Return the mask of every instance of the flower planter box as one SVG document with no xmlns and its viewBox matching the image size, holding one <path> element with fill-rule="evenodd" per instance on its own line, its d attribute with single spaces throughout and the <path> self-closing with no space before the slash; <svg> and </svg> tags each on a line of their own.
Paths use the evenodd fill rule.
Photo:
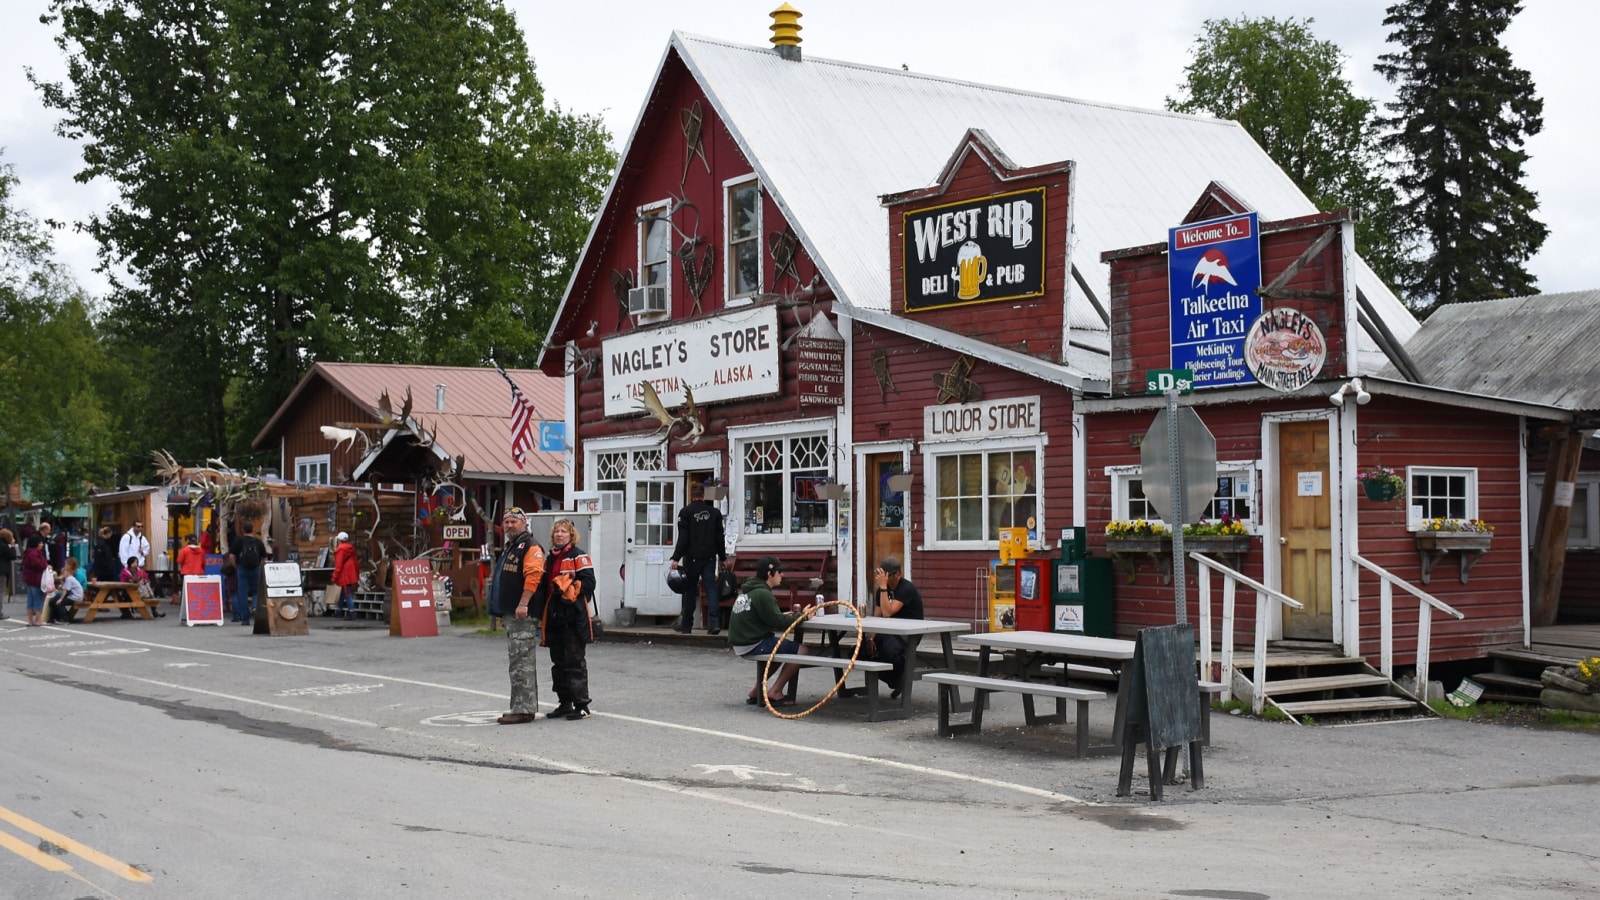
<svg viewBox="0 0 1600 900">
<path fill-rule="evenodd" d="M 1421 581 L 1425 584 L 1429 583 L 1433 567 L 1451 553 L 1457 554 L 1460 581 L 1464 584 L 1469 582 L 1469 571 L 1483 554 L 1490 548 L 1493 534 L 1489 532 L 1420 531 L 1415 535 L 1421 564 Z"/>
<path fill-rule="evenodd" d="M 1118 538 L 1108 536 L 1106 542 L 1107 551 L 1123 571 L 1129 583 L 1134 583 L 1139 556 L 1148 556 L 1165 583 L 1170 583 L 1172 567 L 1172 540 L 1170 536 L 1152 537 Z M 1254 535 L 1187 535 L 1183 537 L 1186 552 L 1199 552 L 1222 559 L 1230 567 L 1239 569 L 1244 554 L 1250 550 Z"/>
</svg>

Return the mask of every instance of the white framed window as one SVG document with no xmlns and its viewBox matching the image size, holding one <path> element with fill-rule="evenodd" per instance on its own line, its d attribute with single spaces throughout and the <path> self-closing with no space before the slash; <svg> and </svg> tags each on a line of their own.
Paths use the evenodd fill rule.
<svg viewBox="0 0 1600 900">
<path fill-rule="evenodd" d="M 1585 472 L 1578 475 L 1574 483 L 1574 491 L 1567 532 L 1567 548 L 1600 548 L 1600 473 Z M 1544 478 L 1543 474 L 1534 476 L 1530 484 L 1529 502 L 1530 522 L 1527 538 L 1531 546 L 1536 535 L 1538 518 L 1543 497 Z"/>
<path fill-rule="evenodd" d="M 1421 529 L 1421 520 L 1438 518 L 1467 519 L 1479 518 L 1478 509 L 1477 468 L 1407 467 L 1408 505 L 1413 511 L 1420 507 L 1421 516 L 1408 516 L 1410 530 Z"/>
<path fill-rule="evenodd" d="M 639 211 L 639 287 L 658 285 L 666 292 L 666 310 L 671 310 L 671 282 L 673 253 L 672 242 L 673 229 L 667 217 L 671 208 L 668 200 L 643 206 Z M 651 321 L 667 318 L 669 313 L 642 314 L 641 319 Z"/>
<path fill-rule="evenodd" d="M 815 535 L 819 540 L 831 542 L 832 503 L 817 492 L 820 485 L 835 479 L 832 426 L 812 421 L 780 426 L 755 426 L 729 430 L 734 508 L 728 531 L 738 530 L 741 542 L 756 539 Z"/>
<path fill-rule="evenodd" d="M 750 302 L 762 289 L 762 194 L 759 181 L 752 175 L 725 182 L 725 213 L 724 232 L 726 236 L 725 260 L 727 307 Z"/>
<path fill-rule="evenodd" d="M 599 441 L 591 441 L 585 450 L 589 457 L 588 478 L 592 490 L 603 491 L 625 491 L 629 474 L 636 471 L 643 472 L 666 471 L 665 454 L 662 445 L 602 447 Z"/>
<path fill-rule="evenodd" d="M 1043 454 L 1043 443 L 1038 438 L 923 444 L 925 471 L 933 473 L 925 490 L 927 497 L 929 547 L 936 549 L 985 549 L 998 547 L 998 529 L 1004 527 L 1027 527 L 1033 538 L 1039 537 L 1043 516 L 1039 461 Z"/>
<path fill-rule="evenodd" d="M 1258 530 L 1255 463 L 1248 461 L 1219 462 L 1217 491 L 1201 515 L 1190 518 L 1216 521 L 1228 516 L 1241 520 L 1252 533 Z M 1105 469 L 1112 483 L 1112 518 L 1122 520 L 1144 520 L 1164 524 L 1168 524 L 1150 505 L 1144 494 L 1141 466 L 1118 466 Z"/>
<path fill-rule="evenodd" d="M 321 454 L 308 456 L 296 456 L 295 461 L 295 482 L 303 484 L 331 484 L 331 454 Z"/>
</svg>

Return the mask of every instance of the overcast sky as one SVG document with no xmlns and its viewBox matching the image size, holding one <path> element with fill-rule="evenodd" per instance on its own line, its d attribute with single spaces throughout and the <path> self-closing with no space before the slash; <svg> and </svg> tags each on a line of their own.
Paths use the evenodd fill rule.
<svg viewBox="0 0 1600 900">
<path fill-rule="evenodd" d="M 789 0 L 802 14 L 803 50 L 807 55 L 879 65 L 1078 98 L 1157 108 L 1175 91 L 1202 21 L 1241 15 L 1314 18 L 1313 33 L 1340 46 L 1348 57 L 1345 74 L 1359 94 L 1387 101 L 1392 91 L 1371 68 L 1385 48 L 1384 1 L 1350 0 L 1337 4 L 1296 0 L 1150 0 L 1134 3 L 1028 0 L 877 2 L 870 0 Z M 521 24 L 548 98 L 572 111 L 602 115 L 618 147 L 625 141 L 673 29 L 757 45 L 767 43 L 775 0 L 586 0 L 508 0 Z M 1587 0 L 1529 0 L 1504 38 L 1516 64 L 1530 71 L 1545 105 L 1545 130 L 1528 141 L 1527 184 L 1540 195 L 1540 216 L 1552 233 L 1530 266 L 1544 292 L 1600 288 L 1600 251 L 1584 236 L 1600 208 L 1600 180 L 1589 174 L 1597 133 L 1592 72 L 1580 71 L 1600 34 L 1600 4 Z M 105 185 L 78 185 L 72 177 L 81 166 L 79 147 L 52 134 L 56 116 L 44 108 L 23 75 L 25 65 L 47 78 L 60 78 L 65 70 L 49 31 L 37 21 L 48 0 L 6 0 L 0 7 L 0 147 L 22 181 L 17 202 L 34 216 L 72 222 L 105 205 L 113 195 Z M 95 246 L 67 228 L 55 234 L 58 255 L 92 293 L 103 291 L 106 282 L 94 272 Z"/>
</svg>

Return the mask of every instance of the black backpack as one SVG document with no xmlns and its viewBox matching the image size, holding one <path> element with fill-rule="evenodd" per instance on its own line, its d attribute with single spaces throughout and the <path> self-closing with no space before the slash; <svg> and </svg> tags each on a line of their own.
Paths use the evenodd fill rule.
<svg viewBox="0 0 1600 900">
<path fill-rule="evenodd" d="M 260 541 L 254 538 L 246 538 L 242 541 L 244 545 L 238 556 L 239 565 L 248 568 L 257 568 L 261 565 Z"/>
</svg>

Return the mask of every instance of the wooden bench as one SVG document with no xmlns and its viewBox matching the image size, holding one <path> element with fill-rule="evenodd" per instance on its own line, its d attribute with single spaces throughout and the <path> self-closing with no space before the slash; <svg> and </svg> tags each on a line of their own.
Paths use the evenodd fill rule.
<svg viewBox="0 0 1600 900">
<path fill-rule="evenodd" d="M 779 654 L 771 656 L 774 673 L 781 664 L 793 664 L 803 667 L 825 667 L 834 669 L 836 683 L 844 674 L 844 669 L 849 663 L 849 659 L 823 655 Z M 895 665 L 891 663 L 860 659 L 853 664 L 853 671 L 862 671 L 866 684 L 865 689 L 869 705 L 869 719 L 875 719 L 878 713 L 878 677 L 880 673 L 893 671 Z M 767 656 L 759 653 L 755 657 L 757 665 L 757 679 L 761 679 L 766 670 Z M 797 693 L 798 676 L 789 683 L 786 697 L 792 701 Z M 846 693 L 841 686 L 841 696 Z"/>
<path fill-rule="evenodd" d="M 945 672 L 931 672 L 923 675 L 924 681 L 940 685 L 938 734 L 945 738 L 956 734 L 980 732 L 988 693 L 1004 692 L 1022 694 L 1026 720 L 1029 725 L 1044 724 L 1065 724 L 1065 701 L 1070 700 L 1077 702 L 1075 757 L 1082 758 L 1087 755 L 1089 735 L 1088 705 L 1090 701 L 1107 699 L 1106 692 L 1079 688 Z M 975 693 L 970 722 L 963 724 L 951 724 L 950 716 L 956 700 L 954 688 L 971 688 Z M 1036 715 L 1032 701 L 1035 696 L 1055 698 L 1058 710 L 1054 716 L 1043 717 Z"/>
<path fill-rule="evenodd" d="M 783 581 L 777 590 L 788 589 L 788 602 L 781 607 L 786 610 L 798 603 L 809 606 L 828 576 L 832 550 L 816 550 L 775 553 L 759 553 L 751 552 L 735 556 L 732 567 L 735 575 L 741 583 L 755 576 L 755 564 L 764 556 L 771 555 L 778 559 L 782 566 Z M 721 597 L 720 608 L 731 610 L 735 597 Z"/>
</svg>

